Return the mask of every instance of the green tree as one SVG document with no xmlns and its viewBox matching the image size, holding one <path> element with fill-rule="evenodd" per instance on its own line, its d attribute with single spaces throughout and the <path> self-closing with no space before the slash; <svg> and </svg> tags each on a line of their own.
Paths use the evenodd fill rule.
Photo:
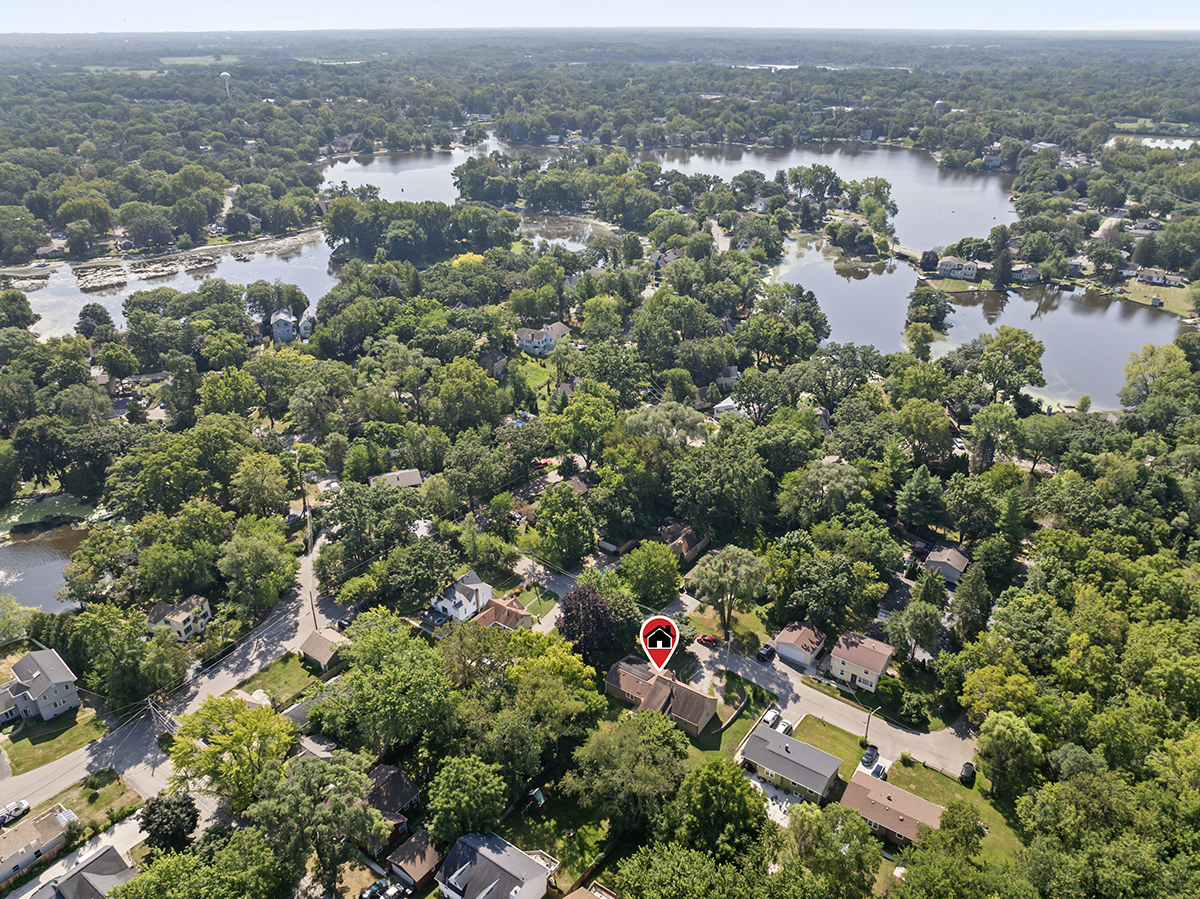
<svg viewBox="0 0 1200 899">
<path fill-rule="evenodd" d="M 784 859 L 794 860 L 821 878 L 827 886 L 827 895 L 835 895 L 847 899 L 870 899 L 874 892 L 874 882 L 880 863 L 878 844 L 862 816 L 847 807 L 834 803 L 822 808 L 816 804 L 799 802 L 790 805 L 783 854 Z"/>
<path fill-rule="evenodd" d="M 232 414 L 245 415 L 251 407 L 263 403 L 264 393 L 252 376 L 240 369 L 232 368 L 222 371 L 210 371 L 204 375 L 199 391 L 199 399 L 204 413 Z"/>
<path fill-rule="evenodd" d="M 256 453 L 246 457 L 238 467 L 231 485 L 235 505 L 244 513 L 261 517 L 278 514 L 286 507 L 287 500 L 291 492 L 279 458 L 265 453 Z"/>
<path fill-rule="evenodd" d="M 25 636 L 34 609 L 19 605 L 12 594 L 4 593 L 0 595 L 0 641 L 6 642 L 20 638 Z"/>
<path fill-rule="evenodd" d="M 290 872 L 278 855 L 274 844 L 257 828 L 246 827 L 224 832 L 207 843 L 205 852 L 163 853 L 151 861 L 126 883 L 115 886 L 109 894 L 114 899 L 205 899 L 216 896 L 237 897 L 241 899 L 277 899 L 293 886 Z"/>
<path fill-rule="evenodd" d="M 746 609 L 752 600 L 763 592 L 767 565 L 765 560 L 749 551 L 735 546 L 727 546 L 718 554 L 711 553 L 705 556 L 692 572 L 691 583 L 692 592 L 704 607 L 714 609 L 724 632 L 732 631 L 732 619 L 735 611 Z"/>
<path fill-rule="evenodd" d="M 137 358 L 126 348 L 119 344 L 110 342 L 105 344 L 97 355 L 97 361 L 110 379 L 119 380 L 129 377 L 137 372 L 139 368 Z"/>
<path fill-rule="evenodd" d="M 302 873 L 310 858 L 314 859 L 314 877 L 327 890 L 335 893 L 342 879 L 341 867 L 358 856 L 360 846 L 372 847 L 380 843 L 391 830 L 379 811 L 365 804 L 365 796 L 371 782 L 366 773 L 369 759 L 340 749 L 329 760 L 307 757 L 270 767 L 263 775 L 258 786 L 259 799 L 247 810 L 247 815 L 273 836 L 296 872 Z"/>
<path fill-rule="evenodd" d="M 485 763 L 475 756 L 450 757 L 444 761 L 430 786 L 428 831 L 438 840 L 450 844 L 466 833 L 489 832 L 496 824 L 507 803 L 506 787 L 497 766 Z"/>
<path fill-rule="evenodd" d="M 199 812 L 194 800 L 186 793 L 160 793 L 146 801 L 138 813 L 141 830 L 147 834 L 146 843 L 152 848 L 177 852 L 183 851 L 189 843 L 191 833 L 195 830 L 199 820 Z"/>
<path fill-rule="evenodd" d="M 958 584 L 950 607 L 954 622 L 954 629 L 961 643 L 966 644 L 974 640 L 984 629 L 991 614 L 993 602 L 983 567 L 979 565 L 971 565 L 967 570 Z"/>
<path fill-rule="evenodd" d="M 979 363 L 978 374 L 991 391 L 991 398 L 994 403 L 1002 394 L 1006 401 L 1010 401 L 1026 386 L 1045 387 L 1041 361 L 1044 350 L 1043 343 L 1024 330 L 1002 325 L 992 335 L 982 335 L 984 351 Z"/>
<path fill-rule="evenodd" d="M 1012 712 L 1004 711 L 992 711 L 982 723 L 978 740 L 978 753 L 985 773 L 997 791 L 1003 794 L 1010 794 L 1028 783 L 1030 777 L 1042 763 L 1042 753 L 1038 739 L 1025 720 Z"/>
<path fill-rule="evenodd" d="M 908 296 L 907 322 L 912 323 L 925 323 L 935 330 L 946 330 L 946 317 L 954 311 L 950 295 L 935 288 L 924 286 L 918 286 Z"/>
<path fill-rule="evenodd" d="M 243 700 L 227 696 L 209 696 L 197 711 L 180 717 L 180 723 L 169 751 L 174 769 L 170 781 L 172 789 L 209 793 L 228 803 L 236 813 L 244 813 L 255 801 L 260 778 L 274 764 L 283 763 L 295 739 L 291 722 L 266 705 L 251 709 Z"/>
<path fill-rule="evenodd" d="M 972 418 L 972 434 L 970 442 L 972 472 L 983 472 L 991 468 L 998 456 L 1007 457 L 1015 456 L 1019 445 L 1021 430 L 1015 411 L 1011 407 L 998 403 L 992 403 Z"/>
<path fill-rule="evenodd" d="M 699 849 L 671 843 L 644 846 L 619 864 L 614 884 L 621 896 L 630 899 L 693 899 L 700 896 L 724 899 L 753 894 L 742 892 L 737 871 L 730 865 L 718 866 L 713 857 Z"/>
<path fill-rule="evenodd" d="M 405 608 L 414 608 L 427 604 L 430 599 L 445 590 L 454 580 L 454 570 L 458 561 L 455 553 L 432 537 L 420 537 L 409 547 L 395 549 L 388 558 L 387 565 L 386 596 L 388 600 Z"/>
<path fill-rule="evenodd" d="M 223 547 L 216 566 L 226 581 L 230 598 L 257 608 L 271 607 L 277 602 L 285 590 L 292 586 L 299 564 L 283 533 L 283 522 L 279 517 L 259 519 L 251 514 L 238 520 L 233 534 Z"/>
<path fill-rule="evenodd" d="M 648 540 L 623 557 L 620 570 L 633 595 L 641 604 L 656 608 L 662 608 L 678 596 L 682 581 L 677 556 L 665 543 Z"/>
<path fill-rule="evenodd" d="M 593 665 L 611 656 L 614 645 L 618 645 L 616 639 L 616 629 L 610 602 L 596 587 L 586 583 L 579 583 L 563 596 L 559 604 L 558 630 L 569 641 L 584 660 Z"/>
<path fill-rule="evenodd" d="M 1031 475 L 1035 472 L 1037 466 L 1043 459 L 1057 464 L 1067 446 L 1068 439 L 1073 426 L 1071 419 L 1064 415 L 1033 415 L 1020 421 L 1019 439 L 1023 456 L 1031 462 Z"/>
<path fill-rule="evenodd" d="M 897 512 L 901 520 L 918 529 L 926 528 L 940 520 L 942 513 L 942 486 L 939 480 L 931 474 L 925 465 L 921 465 L 897 494 Z"/>
<path fill-rule="evenodd" d="M 945 413 L 944 405 L 936 402 L 910 398 L 894 416 L 900 434 L 908 445 L 916 461 L 931 462 L 945 457 L 954 446 L 949 419 Z"/>
<path fill-rule="evenodd" d="M 731 759 L 719 758 L 693 769 L 685 776 L 676 795 L 664 810 L 663 819 L 658 829 L 660 842 L 673 842 L 706 850 L 719 863 L 733 863 L 743 861 L 765 834 L 769 824 L 761 793 L 744 775 Z"/>
<path fill-rule="evenodd" d="M 930 652 L 936 648 L 941 631 L 941 612 L 938 606 L 914 599 L 901 611 L 893 614 L 887 621 L 887 630 L 889 641 L 902 650 L 905 656 L 910 656 L 918 645 Z"/>
<path fill-rule="evenodd" d="M 670 720 L 659 712 L 648 710 L 622 716 L 613 727 L 593 731 L 574 754 L 575 767 L 563 775 L 562 788 L 576 797 L 582 806 L 613 822 L 619 830 L 637 832 L 656 819 L 664 806 L 674 795 L 684 775 L 684 762 L 688 753 L 687 737 Z"/>
<path fill-rule="evenodd" d="M 592 550 L 595 544 L 595 521 L 582 496 L 565 483 L 558 483 L 546 489 L 538 506 L 536 525 L 541 541 L 540 545 L 541 551 L 553 565 L 566 569 L 572 568 Z"/>
<path fill-rule="evenodd" d="M 551 432 L 573 452 L 583 456 L 586 469 L 590 468 L 594 455 L 602 440 L 616 425 L 616 416 L 612 392 L 600 383 L 586 379 L 577 386 L 572 398 L 561 414 L 551 417 L 548 422 Z"/>
</svg>

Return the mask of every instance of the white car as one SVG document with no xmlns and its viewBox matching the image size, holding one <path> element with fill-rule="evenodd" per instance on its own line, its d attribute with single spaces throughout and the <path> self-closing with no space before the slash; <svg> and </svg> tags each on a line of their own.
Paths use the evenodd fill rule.
<svg viewBox="0 0 1200 899">
<path fill-rule="evenodd" d="M 766 712 L 763 718 L 763 724 L 770 728 L 774 728 L 780 718 L 780 714 L 779 710 L 772 708 Z"/>
<path fill-rule="evenodd" d="M 15 821 L 28 811 L 30 806 L 28 802 L 24 800 L 20 800 L 9 804 L 0 809 L 0 824 L 9 824 Z"/>
<path fill-rule="evenodd" d="M 775 730 L 786 735 L 790 735 L 793 730 L 793 724 L 786 719 L 781 719 L 773 726 Z"/>
</svg>

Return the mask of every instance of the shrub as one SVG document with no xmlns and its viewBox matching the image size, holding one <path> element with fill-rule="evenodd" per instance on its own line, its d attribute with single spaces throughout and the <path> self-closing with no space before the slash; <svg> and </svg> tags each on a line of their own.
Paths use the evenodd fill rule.
<svg viewBox="0 0 1200 899">
<path fill-rule="evenodd" d="M 928 709 L 930 697 L 926 694 L 918 692 L 909 692 L 904 697 L 899 714 L 902 721 L 913 726 L 922 726 L 928 722 Z"/>
<path fill-rule="evenodd" d="M 907 751 L 901 753 L 900 762 L 905 768 L 910 767 L 914 764 L 911 752 Z"/>
</svg>

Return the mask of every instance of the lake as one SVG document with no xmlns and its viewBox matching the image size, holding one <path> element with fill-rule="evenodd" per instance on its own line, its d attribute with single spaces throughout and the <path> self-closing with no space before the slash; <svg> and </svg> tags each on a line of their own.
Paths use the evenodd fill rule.
<svg viewBox="0 0 1200 899">
<path fill-rule="evenodd" d="M 96 514 L 92 507 L 82 505 L 66 494 L 59 494 L 39 500 L 19 499 L 0 510 L 0 593 L 12 593 L 19 604 L 52 612 L 62 611 L 70 607 L 56 600 L 55 594 L 63 584 L 62 570 L 70 561 L 72 554 L 84 540 L 88 532 L 87 518 Z M 58 520 L 73 519 L 72 523 L 62 524 L 49 529 L 29 532 L 13 533 L 12 527 L 49 519 Z"/>
</svg>

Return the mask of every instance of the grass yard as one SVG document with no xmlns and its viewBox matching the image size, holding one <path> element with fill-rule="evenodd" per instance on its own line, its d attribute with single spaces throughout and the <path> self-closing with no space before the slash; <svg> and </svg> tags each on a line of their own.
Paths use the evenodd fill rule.
<svg viewBox="0 0 1200 899">
<path fill-rule="evenodd" d="M 14 775 L 25 773 L 62 757 L 98 739 L 107 733 L 107 728 L 90 707 L 79 706 L 47 722 L 37 719 L 25 719 L 24 727 L 15 736 L 4 738 L 3 747 L 8 757 Z"/>
<path fill-rule="evenodd" d="M 988 832 L 983 841 L 980 857 L 984 862 L 995 863 L 1011 861 L 1022 845 L 1007 816 L 1015 817 L 1011 810 L 1002 808 L 984 794 L 989 786 L 985 777 L 979 773 L 974 788 L 968 788 L 959 781 L 916 762 L 907 768 L 898 762 L 888 770 L 888 783 L 892 784 L 943 806 L 955 798 L 967 799 L 978 808 L 980 818 L 986 825 Z"/>
<path fill-rule="evenodd" d="M 689 764 L 700 765 L 724 756 L 731 758 L 739 745 L 763 712 L 777 701 L 776 695 L 727 671 L 725 704 L 731 707 L 736 707 L 739 686 L 749 691 L 749 700 L 733 724 L 720 733 L 713 733 L 712 728 L 718 725 L 719 718 L 715 716 L 709 729 L 697 737 L 689 736 Z"/>
<path fill-rule="evenodd" d="M 21 640 L 9 644 L 0 650 L 0 684 L 6 683 L 11 677 L 12 666 L 30 651 L 34 651 L 37 647 L 32 642 Z"/>
<path fill-rule="evenodd" d="M 124 810 L 141 805 L 142 799 L 134 790 L 123 783 L 111 769 L 91 775 L 94 787 L 88 784 L 89 778 L 76 782 L 49 799 L 33 807 L 26 817 L 31 820 L 59 803 L 75 813 L 83 825 L 99 832 L 110 826 L 109 811 L 115 815 Z"/>
<path fill-rule="evenodd" d="M 732 620 L 732 626 L 735 644 L 752 653 L 771 639 L 771 635 L 761 617 L 753 609 L 748 611 L 735 610 Z M 689 618 L 700 634 L 710 634 L 723 641 L 724 633 L 715 610 L 699 608 Z"/>
<path fill-rule="evenodd" d="M 365 862 L 365 857 L 345 863 L 340 870 L 342 880 L 337 889 L 337 894 L 345 899 L 358 899 L 363 890 L 372 883 L 379 879 L 380 875 L 376 874 Z M 313 869 L 310 861 L 309 867 L 310 873 Z"/>
<path fill-rule="evenodd" d="M 503 594 L 514 589 L 524 581 L 523 577 L 511 571 L 495 572 L 485 572 L 477 570 L 480 578 L 492 587 L 495 594 Z"/>
<path fill-rule="evenodd" d="M 543 808 L 530 810 L 527 814 L 513 813 L 495 829 L 498 834 L 523 850 L 538 849 L 559 860 L 561 864 L 555 876 L 559 887 L 564 890 L 581 877 L 594 860 L 600 855 L 607 844 L 609 829 L 607 821 L 598 821 L 592 813 L 580 809 L 576 802 L 564 795 L 552 794 Z"/>
<path fill-rule="evenodd" d="M 881 858 L 875 881 L 874 892 L 875 896 L 883 896 L 891 885 L 894 879 L 893 874 L 897 866 L 894 863 L 885 858 Z"/>
<path fill-rule="evenodd" d="M 859 744 L 857 736 L 832 725 L 824 723 L 817 717 L 807 715 L 794 729 L 792 737 L 842 759 L 842 763 L 839 767 L 839 775 L 842 780 L 848 782 L 861 759 L 863 751 Z"/>
<path fill-rule="evenodd" d="M 1131 279 L 1124 285 L 1126 291 L 1118 296 L 1146 306 L 1151 305 L 1152 298 L 1156 295 L 1161 298 L 1164 309 L 1184 317 L 1190 317 L 1194 314 L 1188 288 L 1147 284 Z"/>
<path fill-rule="evenodd" d="M 303 663 L 298 654 L 288 653 L 238 685 L 238 688 L 250 693 L 261 689 L 277 702 L 289 699 L 308 688 L 318 680 Z"/>
<path fill-rule="evenodd" d="M 552 591 L 548 589 L 530 589 L 523 592 L 518 598 L 528 611 L 539 619 L 548 613 L 559 601 L 559 597 Z"/>
</svg>

